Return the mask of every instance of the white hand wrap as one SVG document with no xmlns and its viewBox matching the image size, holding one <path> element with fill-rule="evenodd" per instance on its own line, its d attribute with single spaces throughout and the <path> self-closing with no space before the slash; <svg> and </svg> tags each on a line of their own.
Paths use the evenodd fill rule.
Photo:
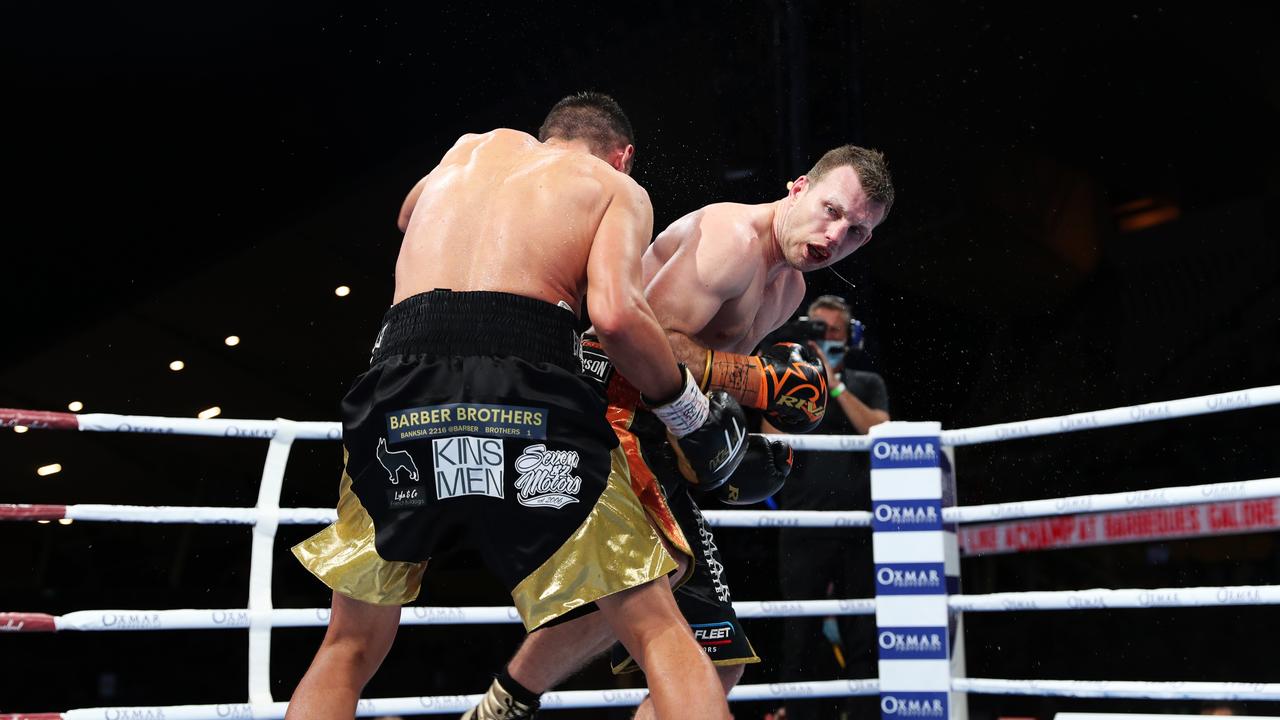
<svg viewBox="0 0 1280 720">
<path fill-rule="evenodd" d="M 683 389 L 675 399 L 663 405 L 651 408 L 655 415 L 662 420 L 674 437 L 681 438 L 703 426 L 709 417 L 709 403 L 707 395 L 701 391 L 691 372 L 682 366 L 685 381 Z"/>
</svg>

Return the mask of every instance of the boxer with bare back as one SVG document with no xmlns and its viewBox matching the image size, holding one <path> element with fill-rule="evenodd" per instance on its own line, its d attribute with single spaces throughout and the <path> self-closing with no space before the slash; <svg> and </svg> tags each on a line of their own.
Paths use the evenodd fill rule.
<svg viewBox="0 0 1280 720">
<path fill-rule="evenodd" d="M 656 238 L 643 257 L 645 294 L 678 359 L 698 374 L 700 387 L 726 391 L 784 433 L 810 431 L 821 421 L 828 395 L 825 370 L 808 347 L 783 342 L 750 354 L 764 338 L 790 318 L 805 296 L 804 273 L 832 265 L 867 243 L 892 206 L 894 190 L 881 153 L 854 146 L 843 146 L 827 152 L 809 172 L 792 182 L 784 199 L 760 205 L 713 203 L 676 221 Z M 741 677 L 745 664 L 759 661 L 733 610 L 720 553 L 691 493 L 681 454 L 671 446 L 661 423 L 644 407 L 627 374 L 598 343 L 584 342 L 585 364 L 608 392 L 610 419 L 631 464 L 632 483 L 656 526 L 676 549 L 683 582 L 676 591 L 677 603 L 716 668 L 726 693 Z M 595 618 L 583 618 L 528 637 L 501 676 L 527 693 L 545 693 L 614 642 L 605 625 Z M 791 450 L 785 444 L 752 435 L 746 457 L 732 478 L 715 491 L 722 500 L 735 504 L 757 503 L 780 489 L 791 466 Z M 519 717 L 484 713 L 487 699 L 463 717 L 468 720 Z M 634 667 L 631 657 L 615 648 L 615 673 Z M 654 705 L 646 700 L 635 717 L 653 718 Z"/>
<path fill-rule="evenodd" d="M 404 238 L 396 268 L 394 299 L 376 339 L 370 368 L 356 379 L 342 403 L 345 458 L 336 523 L 293 548 L 300 561 L 335 592 L 327 635 L 290 701 L 287 718 L 352 718 L 363 687 L 388 652 L 399 624 L 400 606 L 416 598 L 429 557 L 463 543 L 477 550 L 490 570 L 507 586 L 528 632 L 600 609 L 597 614 L 648 670 L 651 695 L 661 717 L 728 718 L 715 673 L 679 614 L 666 577 L 676 566 L 644 514 L 602 399 L 582 374 L 581 347 L 575 328 L 584 297 L 604 347 L 646 396 L 688 461 L 693 476 L 711 485 L 724 481 L 742 459 L 743 417 L 736 402 L 723 393 L 703 393 L 692 373 L 678 363 L 643 295 L 641 259 L 653 226 L 647 195 L 628 175 L 634 150 L 630 124 L 613 99 L 592 92 L 566 97 L 549 113 L 538 138 L 506 129 L 462 137 L 410 192 L 399 218 Z M 512 717 L 529 707 L 518 694 L 503 694 L 495 711 Z"/>
</svg>

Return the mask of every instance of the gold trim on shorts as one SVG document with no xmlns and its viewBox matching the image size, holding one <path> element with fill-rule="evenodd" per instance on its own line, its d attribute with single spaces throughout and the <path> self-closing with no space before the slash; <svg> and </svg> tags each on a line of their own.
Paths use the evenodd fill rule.
<svg viewBox="0 0 1280 720">
<path fill-rule="evenodd" d="M 293 554 L 308 570 L 333 590 L 354 599 L 377 605 L 402 605 L 417 599 L 427 561 L 415 563 L 385 560 L 378 555 L 375 546 L 375 532 L 372 520 L 352 489 L 352 480 L 344 469 L 341 480 L 336 522 L 292 548 Z"/>
<path fill-rule="evenodd" d="M 586 519 L 549 559 L 520 582 L 512 592 L 512 597 L 528 631 L 532 631 L 557 617 L 609 595 L 664 577 L 678 567 L 664 548 L 631 487 L 626 456 L 619 446 L 611 452 L 611 469 L 606 487 Z"/>
<path fill-rule="evenodd" d="M 723 667 L 758 663 L 762 662 L 749 639 L 745 639 L 752 654 L 748 657 L 731 658 L 722 660 L 710 660 L 714 666 Z M 618 665 L 611 664 L 611 670 L 613 675 L 622 675 L 642 672 L 641 668 L 629 653 Z"/>
</svg>

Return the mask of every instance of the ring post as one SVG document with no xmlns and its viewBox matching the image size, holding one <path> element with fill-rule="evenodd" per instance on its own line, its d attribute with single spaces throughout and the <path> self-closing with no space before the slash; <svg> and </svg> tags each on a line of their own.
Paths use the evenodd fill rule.
<svg viewBox="0 0 1280 720">
<path fill-rule="evenodd" d="M 877 648 L 879 655 L 880 705 L 882 720 L 962 720 L 968 716 L 963 696 L 953 696 L 951 689 L 953 647 L 948 594 L 957 590 L 959 565 L 953 526 L 949 532 L 943 527 L 944 476 L 939 422 L 890 422 L 871 427 L 871 482 L 873 549 L 876 595 Z M 953 491 L 946 498 L 954 505 Z"/>
</svg>

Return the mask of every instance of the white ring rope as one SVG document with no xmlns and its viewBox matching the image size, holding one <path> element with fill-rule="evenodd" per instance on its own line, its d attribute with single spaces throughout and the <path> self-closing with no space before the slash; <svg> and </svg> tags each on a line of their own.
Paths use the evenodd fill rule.
<svg viewBox="0 0 1280 720">
<path fill-rule="evenodd" d="M 1280 701 L 1280 683 L 1023 680 L 970 678 L 954 678 L 952 684 L 953 691 L 980 694 L 1066 697 L 1248 701 Z M 277 702 L 268 704 L 235 704 L 140 707 L 92 708 L 67 711 L 60 715 L 66 720 L 117 720 L 130 717 L 162 717 L 168 720 L 222 720 L 229 717 L 250 717 L 260 720 L 282 720 L 288 703 Z M 871 696 L 879 692 L 879 679 L 864 679 L 748 685 L 740 685 L 729 693 L 731 701 L 754 701 L 801 697 L 805 698 Z M 468 710 L 480 699 L 481 695 L 451 695 L 443 696 L 361 699 L 357 708 L 356 717 L 460 713 Z M 542 707 L 547 710 L 602 707 L 631 707 L 639 704 L 648 693 L 642 689 L 549 692 L 542 696 Z"/>
<path fill-rule="evenodd" d="M 943 508 L 942 517 L 945 522 L 969 523 L 1042 516 L 1052 516 L 1116 510 L 1127 510 L 1211 502 L 1275 497 L 1280 496 L 1280 477 L 1263 479 L 1163 488 L 1116 493 L 1087 495 L 1050 499 Z"/>
<path fill-rule="evenodd" d="M 998 442 L 1014 439 L 1065 433 L 1105 427 L 1112 427 L 1280 404 L 1280 384 L 1231 392 L 1043 418 L 941 431 L 942 445 L 959 446 Z M 785 440 L 796 450 L 834 451 L 869 450 L 871 443 L 869 436 L 810 435 L 776 436 Z"/>
<path fill-rule="evenodd" d="M 80 431 L 177 434 L 184 435 L 260 439 L 273 439 L 281 428 L 281 422 L 276 420 L 175 418 L 155 416 L 133 416 L 98 413 L 77 415 Z M 341 440 L 343 427 L 337 422 L 313 421 L 294 422 L 296 439 L 319 440 Z"/>
<path fill-rule="evenodd" d="M 1115 698 L 1250 701 L 1280 701 L 1280 683 L 1204 682 L 1179 681 L 1175 682 L 1039 680 L 982 679 L 978 678 L 954 678 L 951 685 L 955 691 L 983 694 L 1024 695 L 1047 697 Z"/>
<path fill-rule="evenodd" d="M 123 521 L 141 523 L 166 524 L 188 523 L 203 524 L 231 524 L 242 525 L 255 524 L 263 513 L 257 508 L 234 508 L 167 506 L 155 507 L 93 504 L 67 505 L 65 517 L 80 521 Z M 336 510 L 331 508 L 282 508 L 277 511 L 279 524 L 328 524 L 336 521 Z"/>
<path fill-rule="evenodd" d="M 1262 479 L 1037 500 L 944 508 L 941 515 L 944 521 L 964 524 L 1032 517 L 1070 515 L 1081 513 L 1139 509 L 1214 502 L 1280 497 L 1280 477 Z M 230 508 L 175 506 L 135 506 L 100 504 L 65 505 L 65 514 L 49 513 L 48 517 L 62 517 L 85 521 L 122 521 L 144 523 L 251 524 L 264 516 L 277 517 L 280 524 L 326 524 L 336 520 L 336 511 L 325 508 L 288 508 L 264 511 L 257 508 Z M 865 527 L 870 525 L 872 514 L 866 511 L 798 511 L 712 510 L 703 513 L 713 527 L 757 528 L 774 527 L 798 528 Z"/>
<path fill-rule="evenodd" d="M 941 431 L 943 445 L 962 446 L 1105 427 L 1112 427 L 1280 404 L 1280 384 L 1223 393 L 1021 421 Z M 214 418 L 205 420 L 199 419 L 90 413 L 78 415 L 71 413 L 0 409 L 0 426 L 23 424 L 36 428 L 58 427 L 85 431 L 151 433 L 270 439 L 280 429 L 277 421 Z M 831 435 L 777 435 L 774 439 L 785 439 L 795 450 L 843 451 L 868 450 L 871 444 L 869 436 Z M 339 440 L 343 431 L 338 422 L 296 422 L 296 439 Z"/>
<path fill-rule="evenodd" d="M 328 625 L 329 608 L 277 609 L 268 610 L 228 609 L 127 610 L 113 609 L 75 611 L 59 616 L 37 613 L 0 613 L 0 631 L 20 632 L 25 631 L 135 631 L 228 629 L 249 628 L 256 619 L 277 628 L 322 627 Z M 875 610 L 875 599 L 868 598 L 795 601 L 740 601 L 732 604 L 740 618 L 823 617 L 841 615 L 873 615 Z M 513 606 L 409 606 L 401 609 L 401 625 L 516 624 L 522 622 Z"/>
<path fill-rule="evenodd" d="M 999 593 L 982 595 L 953 595 L 947 600 L 953 609 L 965 612 L 991 612 L 1037 610 L 1131 609 L 1158 607 L 1198 607 L 1244 605 L 1280 605 L 1280 585 L 1264 586 L 1241 586 L 1137 589 L 1095 589 L 1068 591 L 1038 591 Z"/>
<path fill-rule="evenodd" d="M 76 504 L 63 506 L 45 506 L 49 511 L 39 515 L 29 514 L 23 519 L 51 519 L 66 518 L 81 521 L 127 522 L 161 524 L 254 524 L 264 513 L 257 508 L 236 508 L 177 506 L 143 506 L 96 504 Z M 732 510 L 728 511 L 706 511 L 702 514 L 713 527 L 759 528 L 774 527 L 799 528 L 870 527 L 871 513 L 866 511 L 782 511 Z M 336 520 L 336 511 L 331 508 L 281 508 L 276 511 L 279 524 L 327 524 Z M 34 506 L 0 506 L 0 518 L 4 517 L 4 508 L 30 508 Z"/>
<path fill-rule="evenodd" d="M 1168 419 L 1224 412 L 1240 409 L 1280 404 L 1280 384 L 1223 393 L 1073 414 L 1062 416 L 943 431 L 940 438 L 944 445 L 960 446 L 1002 441 L 1019 438 L 1064 433 L 1096 428 L 1129 425 Z"/>
<path fill-rule="evenodd" d="M 284 717 L 287 702 L 252 704 L 248 703 L 154 707 L 91 708 L 67 711 L 60 715 L 66 720 L 120 720 L 124 718 L 164 718 L 168 720 L 224 720 L 228 718 L 254 718 L 258 720 L 279 720 Z M 728 695 L 731 701 L 777 700 L 788 697 L 803 697 L 807 698 L 868 696 L 878 694 L 879 679 L 862 679 L 747 685 L 736 686 Z M 475 705 L 482 696 L 477 694 L 440 696 L 360 699 L 356 713 L 357 717 L 461 713 Z M 634 707 L 648 695 L 645 689 L 614 689 L 581 691 L 552 691 L 541 696 L 541 707 L 546 710 L 609 707 Z"/>
<path fill-rule="evenodd" d="M 1280 585 L 1135 589 L 1094 589 L 1067 591 L 1040 591 L 950 596 L 947 603 L 955 610 L 965 612 L 992 612 L 1111 609 L 1140 609 L 1156 607 L 1207 607 L 1280 605 Z M 222 629 L 247 628 L 258 618 L 274 627 L 323 627 L 328 623 L 328 608 L 255 610 L 233 609 L 127 610 L 110 609 L 77 611 L 58 616 L 36 613 L 0 613 L 0 631 L 130 631 Z M 732 603 L 739 617 L 744 619 L 873 615 L 877 604 L 874 598 L 850 599 L 754 601 Z M 513 606 L 412 606 L 401 609 L 401 625 L 513 624 L 521 622 Z"/>
</svg>

